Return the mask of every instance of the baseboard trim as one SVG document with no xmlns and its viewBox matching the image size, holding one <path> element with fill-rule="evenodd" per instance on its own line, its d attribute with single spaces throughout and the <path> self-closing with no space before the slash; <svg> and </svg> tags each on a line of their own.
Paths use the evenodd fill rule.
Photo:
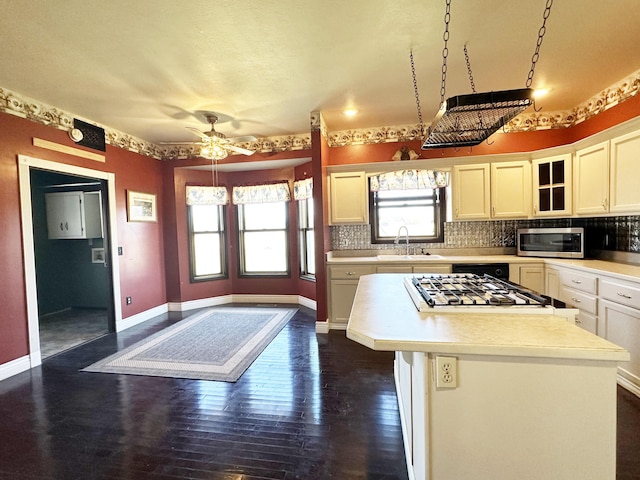
<svg viewBox="0 0 640 480">
<path fill-rule="evenodd" d="M 0 381 L 1 381 L 18 374 L 28 370 L 31 368 L 31 362 L 29 356 L 27 355 L 0 365 Z"/>
<path fill-rule="evenodd" d="M 316 333 L 319 334 L 328 334 L 330 330 L 328 321 L 316 321 L 315 328 Z"/>
<path fill-rule="evenodd" d="M 617 382 L 620 386 L 624 388 L 638 397 L 640 397 L 640 386 L 621 375 L 619 373 L 617 377 Z"/>
<path fill-rule="evenodd" d="M 201 308 L 205 308 L 232 303 L 283 304 L 298 304 L 311 309 L 316 310 L 316 301 L 297 295 L 267 295 L 245 294 L 233 294 L 183 302 L 170 302 L 153 308 L 124 319 L 117 323 L 115 331 L 119 332 L 165 313 L 174 311 L 181 312 Z"/>
<path fill-rule="evenodd" d="M 168 304 L 164 304 L 158 306 L 123 319 L 116 323 L 116 332 L 120 332 L 124 330 L 132 327 L 158 316 L 168 312 Z"/>
</svg>

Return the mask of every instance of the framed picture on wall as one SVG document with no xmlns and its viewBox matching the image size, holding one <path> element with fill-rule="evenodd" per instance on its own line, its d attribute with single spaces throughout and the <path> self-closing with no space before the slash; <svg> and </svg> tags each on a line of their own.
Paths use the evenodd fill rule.
<svg viewBox="0 0 640 480">
<path fill-rule="evenodd" d="M 104 248 L 93 248 L 91 249 L 92 259 L 92 263 L 104 263 L 105 259 Z"/>
<path fill-rule="evenodd" d="M 127 190 L 127 206 L 128 222 L 157 222 L 157 218 L 156 195 Z"/>
</svg>

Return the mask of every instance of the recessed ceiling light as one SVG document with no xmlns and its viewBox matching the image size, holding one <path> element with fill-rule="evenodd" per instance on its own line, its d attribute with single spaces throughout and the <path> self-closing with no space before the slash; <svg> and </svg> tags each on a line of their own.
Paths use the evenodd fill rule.
<svg viewBox="0 0 640 480">
<path fill-rule="evenodd" d="M 358 112 L 358 110 L 352 107 L 350 107 L 343 110 L 343 114 L 348 117 L 352 117 L 356 115 Z"/>
<path fill-rule="evenodd" d="M 549 88 L 542 88 L 538 89 L 535 89 L 533 93 L 533 94 L 535 98 L 539 98 L 544 96 L 548 94 L 550 90 Z"/>
</svg>

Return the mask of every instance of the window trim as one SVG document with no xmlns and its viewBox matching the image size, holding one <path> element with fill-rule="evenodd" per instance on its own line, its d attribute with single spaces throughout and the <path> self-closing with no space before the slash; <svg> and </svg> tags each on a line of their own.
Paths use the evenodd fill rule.
<svg viewBox="0 0 640 480">
<path fill-rule="evenodd" d="M 436 235 L 432 237 L 418 236 L 409 235 L 409 243 L 444 243 L 444 224 L 446 220 L 446 188 L 440 188 L 432 189 L 437 200 L 434 209 L 435 225 Z M 369 195 L 370 225 L 371 229 L 371 244 L 386 244 L 393 243 L 396 237 L 378 237 L 378 206 L 377 197 L 378 193 L 370 190 Z"/>
<path fill-rule="evenodd" d="M 312 197 L 297 201 L 298 213 L 298 230 L 299 246 L 298 244 L 300 265 L 299 266 L 299 278 L 310 281 L 316 281 L 316 273 L 308 273 L 307 240 L 307 232 L 315 232 L 313 223 L 309 224 L 309 216 L 308 212 L 309 208 L 309 199 L 313 202 L 313 198 Z M 302 219 L 303 211 L 306 212 L 305 222 L 308 227 L 302 227 Z M 307 261 L 303 263 L 303 257 Z M 304 207 L 301 206 L 304 202 Z M 314 250 L 314 256 L 315 254 L 315 248 Z"/>
<path fill-rule="evenodd" d="M 197 283 L 216 280 L 228 279 L 228 261 L 226 247 L 226 209 L 224 205 L 212 205 L 218 208 L 219 230 L 196 232 L 193 231 L 193 221 L 191 212 L 191 208 L 198 205 L 187 205 L 187 222 L 189 246 L 189 265 L 190 283 Z M 218 233 L 220 236 L 220 254 L 221 268 L 222 272 L 218 274 L 214 274 L 195 276 L 195 249 L 194 236 L 203 233 L 201 234 Z"/>
<path fill-rule="evenodd" d="M 244 270 L 245 266 L 245 255 L 244 232 L 243 226 L 244 222 L 244 209 L 246 204 L 237 204 L 237 224 L 238 260 L 238 278 L 291 278 L 290 253 L 289 228 L 289 201 L 273 202 L 276 203 L 284 203 L 286 212 L 285 217 L 285 225 L 284 229 L 271 229 L 249 230 L 249 232 L 285 232 L 286 272 L 247 272 Z"/>
</svg>

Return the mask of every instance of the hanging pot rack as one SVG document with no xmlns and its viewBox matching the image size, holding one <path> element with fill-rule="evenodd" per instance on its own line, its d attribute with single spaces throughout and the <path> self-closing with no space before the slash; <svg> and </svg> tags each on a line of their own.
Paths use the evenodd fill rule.
<svg viewBox="0 0 640 480">
<path fill-rule="evenodd" d="M 519 89 L 476 93 L 475 86 L 465 44 L 465 56 L 473 93 L 449 98 L 445 101 L 448 48 L 450 12 L 451 0 L 446 0 L 445 24 L 441 90 L 441 106 L 429 129 L 428 134 L 422 146 L 422 150 L 436 148 L 475 146 L 485 140 L 534 103 L 534 92 L 531 86 L 536 65 L 539 58 L 539 52 L 546 30 L 546 21 L 549 15 L 553 0 L 547 0 L 543 18 L 543 24 L 539 30 L 537 42 L 525 88 Z M 414 87 L 421 132 L 424 132 L 412 51 L 410 56 Z"/>
</svg>

